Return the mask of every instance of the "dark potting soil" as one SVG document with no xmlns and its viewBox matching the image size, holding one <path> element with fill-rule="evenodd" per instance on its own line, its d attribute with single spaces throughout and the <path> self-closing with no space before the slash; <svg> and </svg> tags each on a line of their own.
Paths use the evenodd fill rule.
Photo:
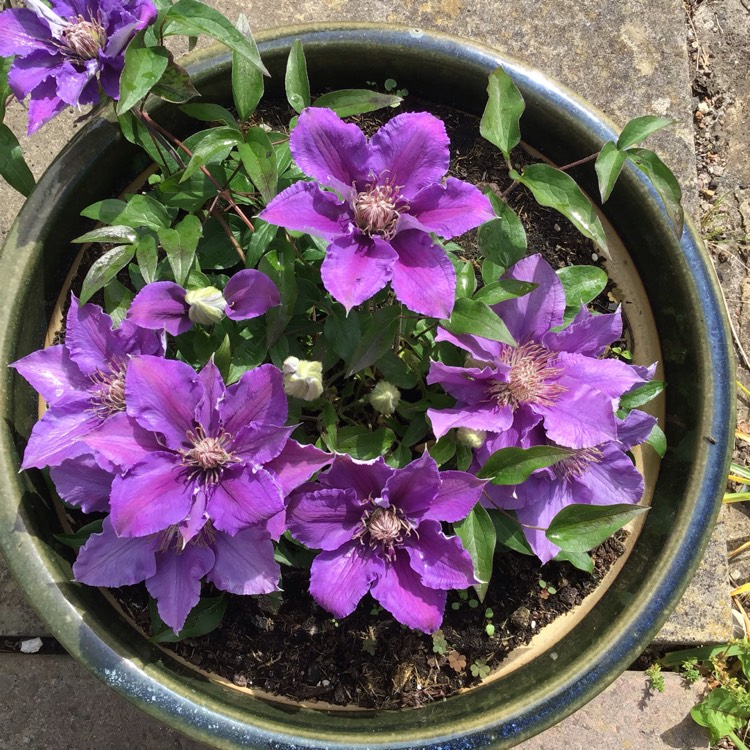
<svg viewBox="0 0 750 750">
<path fill-rule="evenodd" d="M 537 559 L 500 548 L 496 554 L 495 569 L 485 600 L 480 603 L 474 594 L 450 592 L 442 630 L 431 636 L 403 627 L 367 595 L 353 614 L 338 623 L 308 595 L 309 573 L 302 569 L 282 567 L 282 595 L 255 597 L 230 596 L 222 624 L 207 636 L 164 645 L 203 670 L 217 674 L 239 686 L 254 688 L 297 700 L 384 709 L 421 706 L 478 683 L 514 649 L 525 644 L 547 624 L 583 601 L 624 551 L 625 532 L 620 532 L 591 553 L 596 567 L 592 576 L 562 562 L 541 566 Z M 479 119 L 455 110 L 408 99 L 400 108 L 352 118 L 368 135 L 401 111 L 430 111 L 444 120 L 451 142 L 451 165 L 449 174 L 501 194 L 512 184 L 498 150 L 479 136 Z M 586 264 L 602 265 L 594 245 L 557 212 L 538 205 L 527 190 L 519 185 L 508 193 L 507 201 L 520 217 L 527 233 L 529 252 L 539 252 L 555 267 Z M 114 596 L 129 616 L 147 633 L 151 633 L 151 619 L 144 585 L 113 589 Z M 285 105 L 271 105 L 263 111 L 263 121 L 277 131 L 283 129 L 293 114 Z M 475 231 L 455 240 L 463 249 L 462 260 L 473 262 L 481 280 Z M 86 252 L 72 290 L 78 291 L 88 268 L 108 247 L 92 246 Z M 593 304 L 601 312 L 613 311 L 616 307 L 608 288 Z M 517 169 L 534 160 L 522 149 L 514 150 L 511 161 Z M 76 527 L 91 518 L 66 510 Z M 207 584 L 205 595 L 220 594 Z"/>
</svg>

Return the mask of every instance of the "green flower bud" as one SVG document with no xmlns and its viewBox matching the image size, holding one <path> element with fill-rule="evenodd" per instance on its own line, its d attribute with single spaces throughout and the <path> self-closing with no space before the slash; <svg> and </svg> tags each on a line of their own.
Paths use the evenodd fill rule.
<svg viewBox="0 0 750 750">
<path fill-rule="evenodd" d="M 482 447 L 486 440 L 486 432 L 482 430 L 471 429 L 469 428 L 461 427 L 457 429 L 456 438 L 458 442 L 473 449 L 477 449 Z"/>
<path fill-rule="evenodd" d="M 387 381 L 380 381 L 375 386 L 369 396 L 369 400 L 373 408 L 378 412 L 386 416 L 389 416 L 394 413 L 401 398 L 400 390 Z"/>
<path fill-rule="evenodd" d="M 212 325 L 222 320 L 227 303 L 221 292 L 213 286 L 187 291 L 184 299 L 189 306 L 188 314 L 191 321 L 198 324 L 207 325 Z"/>
<path fill-rule="evenodd" d="M 318 398 L 323 393 L 322 370 L 322 363 L 318 361 L 311 361 L 301 360 L 291 355 L 284 361 L 282 369 L 284 373 L 283 386 L 286 394 L 307 401 L 312 401 Z"/>
</svg>

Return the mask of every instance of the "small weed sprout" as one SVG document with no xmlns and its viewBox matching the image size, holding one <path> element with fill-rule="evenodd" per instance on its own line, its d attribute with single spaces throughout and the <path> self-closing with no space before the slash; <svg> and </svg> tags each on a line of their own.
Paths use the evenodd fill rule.
<svg viewBox="0 0 750 750">
<path fill-rule="evenodd" d="M 448 644 L 442 631 L 439 630 L 432 634 L 433 646 L 433 652 L 439 654 L 443 655 L 447 653 Z"/>
<path fill-rule="evenodd" d="M 696 683 L 700 678 L 701 674 L 697 666 L 697 658 L 691 658 L 681 663 L 680 670 L 683 678 L 690 684 Z"/>
<path fill-rule="evenodd" d="M 467 662 L 466 657 L 453 649 L 448 655 L 448 665 L 457 673 L 461 673 L 466 667 Z M 474 665 L 472 665 L 472 674 L 473 672 Z"/>
<path fill-rule="evenodd" d="M 489 675 L 490 671 L 490 667 L 486 663 L 485 659 L 480 658 L 473 662 L 470 667 L 471 673 L 474 677 L 479 677 L 482 681 Z"/>
<path fill-rule="evenodd" d="M 661 693 L 665 692 L 665 683 L 663 674 L 661 672 L 661 666 L 657 663 L 653 663 L 645 672 L 650 684 L 650 689 Z"/>
</svg>

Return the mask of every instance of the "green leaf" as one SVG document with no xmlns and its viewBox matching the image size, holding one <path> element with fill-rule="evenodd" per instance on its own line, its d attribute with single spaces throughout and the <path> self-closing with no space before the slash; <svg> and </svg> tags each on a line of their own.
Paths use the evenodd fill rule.
<svg viewBox="0 0 750 750">
<path fill-rule="evenodd" d="M 460 298 L 456 300 L 450 321 L 442 321 L 442 326 L 451 333 L 455 335 L 468 334 L 474 335 L 515 346 L 515 341 L 500 317 L 482 302 L 466 298 Z"/>
<path fill-rule="evenodd" d="M 136 246 L 136 257 L 137 263 L 144 281 L 148 284 L 156 280 L 156 276 L 158 264 L 158 251 L 156 239 L 152 234 L 148 234 L 141 237 Z"/>
<path fill-rule="evenodd" d="M 525 231 L 520 220 L 514 211 L 503 201 L 498 198 L 491 189 L 484 192 L 490 201 L 497 218 L 485 223 L 479 227 L 477 237 L 479 251 L 487 259 L 504 269 L 509 268 L 525 256 L 527 248 L 527 240 Z"/>
<path fill-rule="evenodd" d="M 174 61 L 170 55 L 168 66 L 157 83 L 152 89 L 152 93 L 157 96 L 166 101 L 177 104 L 183 104 L 193 98 L 200 95 L 198 91 L 193 84 L 187 71 L 181 66 Z"/>
<path fill-rule="evenodd" d="M 0 124 L 4 119 L 6 108 L 6 100 L 12 93 L 8 84 L 8 77 L 9 71 L 14 59 L 13 57 L 0 57 Z"/>
<path fill-rule="evenodd" d="M 292 108 L 299 113 L 306 107 L 310 106 L 311 97 L 305 57 L 302 44 L 299 40 L 295 40 L 292 45 L 288 59 L 285 77 L 285 85 L 287 100 Z"/>
<path fill-rule="evenodd" d="M 633 118 L 626 124 L 621 133 L 616 144 L 618 149 L 625 149 L 635 145 L 643 140 L 651 134 L 665 127 L 676 124 L 675 120 L 649 115 Z"/>
<path fill-rule="evenodd" d="M 429 453 L 438 466 L 442 466 L 453 458 L 456 454 L 457 446 L 455 441 L 452 436 L 444 436 L 431 445 L 429 449 Z"/>
<path fill-rule="evenodd" d="M 497 538 L 497 542 L 516 552 L 527 555 L 534 555 L 532 550 L 526 539 L 521 526 L 517 519 L 508 512 L 503 510 L 499 510 L 491 509 L 489 514 L 495 528 Z"/>
<path fill-rule="evenodd" d="M 116 224 L 125 225 L 135 229 L 143 227 L 150 229 L 157 230 L 161 227 L 171 226 L 172 217 L 169 211 L 160 203 L 150 196 L 144 195 L 134 195 L 129 197 L 127 201 L 109 199 L 93 204 L 82 211 L 81 216 L 99 221 L 105 224 Z"/>
<path fill-rule="evenodd" d="M 143 99 L 158 82 L 167 69 L 171 55 L 168 50 L 162 46 L 150 47 L 144 46 L 144 31 L 140 31 L 133 39 L 128 46 L 125 53 L 125 64 L 120 79 L 120 98 L 117 104 L 117 115 L 123 115 Z"/>
<path fill-rule="evenodd" d="M 740 704 L 732 691 L 725 687 L 720 686 L 711 691 L 701 703 L 691 709 L 691 717 L 700 725 L 708 728 L 711 744 L 715 744 L 724 737 L 743 728 L 750 716 L 747 706 Z"/>
<path fill-rule="evenodd" d="M 612 142 L 609 142 L 604 145 L 595 162 L 595 166 L 602 203 L 606 202 L 609 198 L 626 159 L 626 155 Z"/>
<path fill-rule="evenodd" d="M 79 300 L 80 304 L 84 304 L 100 289 L 118 274 L 133 258 L 135 254 L 135 247 L 131 245 L 114 247 L 95 261 L 89 270 L 83 282 Z"/>
<path fill-rule="evenodd" d="M 222 161 L 232 150 L 236 146 L 242 143 L 242 136 L 239 130 L 232 127 L 223 126 L 204 131 L 197 147 L 193 149 L 192 156 L 179 181 L 184 182 L 200 169 L 210 163 Z"/>
<path fill-rule="evenodd" d="M 594 564 L 593 560 L 587 552 L 573 552 L 566 550 L 560 550 L 554 559 L 556 562 L 567 561 L 576 568 L 590 574 L 594 573 Z"/>
<path fill-rule="evenodd" d="M 26 197 L 29 195 L 35 184 L 34 178 L 25 160 L 19 143 L 13 132 L 4 124 L 0 124 L 0 176 L 14 189 Z"/>
<path fill-rule="evenodd" d="M 551 207 L 563 215 L 585 236 L 591 239 L 602 248 L 606 249 L 606 236 L 600 220 L 593 206 L 575 181 L 568 174 L 546 164 L 539 163 L 527 166 L 521 176 L 512 172 L 511 176 L 530 189 L 538 203 L 543 206 Z"/>
<path fill-rule="evenodd" d="M 163 35 L 178 35 L 197 36 L 203 34 L 217 40 L 245 59 L 262 73 L 268 75 L 268 72 L 262 62 L 256 44 L 252 43 L 219 12 L 196 0 L 178 0 L 164 15 Z"/>
<path fill-rule="evenodd" d="M 472 559 L 474 566 L 475 577 L 481 582 L 474 587 L 480 602 L 484 600 L 492 573 L 494 552 L 496 543 L 496 533 L 494 524 L 488 513 L 481 505 L 477 504 L 466 519 L 453 524 L 454 530 Z"/>
<path fill-rule="evenodd" d="M 97 228 L 78 237 L 72 240 L 72 242 L 78 244 L 98 242 L 107 243 L 117 243 L 134 244 L 138 239 L 138 234 L 132 227 L 125 225 L 116 225 L 106 226 L 106 225 Z"/>
<path fill-rule="evenodd" d="M 361 338 L 361 333 L 359 316 L 356 310 L 352 310 L 348 315 L 344 315 L 343 309 L 338 306 L 326 318 L 323 328 L 323 334 L 333 350 L 345 362 L 351 358 Z"/>
<path fill-rule="evenodd" d="M 324 94 L 316 99 L 311 105 L 315 107 L 325 107 L 337 113 L 340 117 L 344 117 L 372 112 L 384 108 L 397 106 L 403 101 L 400 96 L 380 93 L 372 90 L 362 89 L 344 89 Z"/>
<path fill-rule="evenodd" d="M 238 150 L 243 165 L 248 175 L 266 203 L 270 201 L 276 194 L 278 181 L 277 163 L 273 145 L 267 133 L 259 127 L 253 127 L 248 130 L 245 137 L 246 142 L 239 145 Z"/>
<path fill-rule="evenodd" d="M 174 633 L 159 617 L 155 600 L 149 599 L 149 607 L 151 616 L 153 635 L 151 640 L 156 643 L 174 643 L 184 639 L 198 637 L 208 634 L 218 627 L 224 615 L 227 605 L 227 597 L 223 596 L 208 598 L 202 598 L 196 606 L 191 610 L 183 627 L 178 633 Z"/>
<path fill-rule="evenodd" d="M 407 365 L 403 359 L 395 354 L 392 350 L 388 350 L 376 363 L 377 368 L 386 380 L 399 388 L 406 389 L 410 389 L 416 387 L 419 379 Z"/>
<path fill-rule="evenodd" d="M 281 536 L 277 543 L 274 558 L 278 563 L 291 567 L 293 567 L 310 570 L 309 569 L 317 553 L 308 549 L 303 545 L 297 542 L 287 532 Z"/>
<path fill-rule="evenodd" d="M 112 279 L 104 288 L 105 309 L 110 316 L 115 326 L 119 326 L 126 315 L 134 296 L 133 292 L 122 284 L 116 279 Z"/>
<path fill-rule="evenodd" d="M 251 268 L 255 267 L 262 256 L 275 238 L 279 229 L 277 225 L 268 223 L 256 218 L 253 222 L 255 231 L 252 234 L 246 248 L 246 267 Z"/>
<path fill-rule="evenodd" d="M 620 409 L 624 410 L 628 412 L 641 406 L 649 402 L 663 391 L 665 387 L 664 381 L 652 380 L 627 393 L 620 398 Z"/>
<path fill-rule="evenodd" d="M 159 228 L 158 233 L 159 241 L 166 254 L 176 283 L 183 287 L 193 262 L 198 243 L 202 235 L 202 228 L 200 220 L 194 215 L 188 215 L 173 228 Z"/>
<path fill-rule="evenodd" d="M 54 535 L 55 539 L 64 544 L 74 549 L 79 549 L 85 545 L 91 535 L 101 533 L 103 523 L 102 519 L 98 519 L 85 525 L 73 533 L 63 533 Z"/>
<path fill-rule="evenodd" d="M 667 449 L 667 441 L 664 433 L 657 423 L 653 428 L 646 441 L 646 443 L 652 447 L 659 457 L 663 458 Z"/>
<path fill-rule="evenodd" d="M 126 139 L 144 150 L 152 161 L 161 166 L 168 175 L 175 167 L 175 162 L 164 147 L 158 148 L 146 125 L 130 111 L 118 117 L 118 123 L 123 134 Z"/>
<path fill-rule="evenodd" d="M 215 196 L 217 192 L 216 186 L 203 171 L 199 171 L 184 181 L 179 173 L 164 180 L 158 185 L 156 193 L 164 203 L 174 208 L 178 208 L 190 213 L 197 211 L 202 208 L 206 201 Z M 226 173 L 222 165 L 212 164 L 205 167 L 216 181 L 223 185 Z"/>
<path fill-rule="evenodd" d="M 186 104 L 180 107 L 181 111 L 195 119 L 206 122 L 221 122 L 228 126 L 237 128 L 237 122 L 231 112 L 221 105 L 209 103 Z"/>
<path fill-rule="evenodd" d="M 229 334 L 225 334 L 221 344 L 214 354 L 214 363 L 218 369 L 225 381 L 229 380 L 232 357 L 231 343 Z"/>
<path fill-rule="evenodd" d="M 534 471 L 551 466 L 573 454 L 570 450 L 553 446 L 535 446 L 527 449 L 515 447 L 503 448 L 493 453 L 487 460 L 477 474 L 478 478 L 489 479 L 493 484 L 504 485 L 511 485 L 523 483 Z"/>
<path fill-rule="evenodd" d="M 391 348 L 398 328 L 400 311 L 400 306 L 391 306 L 376 311 L 370 324 L 359 342 L 349 362 L 346 375 L 348 378 L 376 362 Z"/>
<path fill-rule="evenodd" d="M 456 297 L 471 297 L 475 290 L 477 284 L 473 264 L 468 260 L 456 274 Z"/>
<path fill-rule="evenodd" d="M 520 142 L 520 118 L 525 108 L 525 103 L 519 91 L 508 74 L 502 68 L 498 68 L 490 74 L 487 90 L 489 99 L 480 122 L 480 132 L 483 137 L 499 148 L 508 162 L 510 158 L 510 151 Z"/>
<path fill-rule="evenodd" d="M 625 152 L 627 157 L 639 170 L 643 172 L 650 181 L 664 204 L 667 213 L 674 226 L 677 237 L 681 237 L 684 223 L 684 211 L 681 204 L 682 192 L 679 183 L 671 171 L 654 152 L 646 149 L 632 148 Z"/>
<path fill-rule="evenodd" d="M 272 346 L 282 334 L 293 314 L 298 292 L 295 265 L 295 253 L 293 247 L 286 242 L 279 242 L 277 247 L 269 251 L 264 257 L 259 265 L 259 269 L 271 278 L 279 289 L 282 303 L 266 312 L 266 328 L 267 346 Z"/>
<path fill-rule="evenodd" d="M 477 291 L 473 298 L 476 301 L 480 301 L 487 305 L 493 305 L 507 300 L 514 299 L 524 296 L 537 288 L 538 284 L 514 279 L 505 279 L 488 284 Z"/>
<path fill-rule="evenodd" d="M 240 120 L 244 122 L 254 111 L 263 95 L 264 89 L 263 75 L 257 67 L 235 52 L 233 56 L 232 69 L 232 90 L 234 102 Z M 237 25 L 237 29 L 254 49 L 256 56 L 260 59 L 256 44 L 251 34 L 247 18 L 244 14 L 240 14 Z"/>
<path fill-rule="evenodd" d="M 593 300 L 605 290 L 608 280 L 606 272 L 598 267 L 586 265 L 566 266 L 557 271 L 558 277 L 562 283 L 566 300 L 566 316 L 570 312 L 573 316 L 579 312 L 582 304 L 587 304 Z"/>
<path fill-rule="evenodd" d="M 565 507 L 554 517 L 546 532 L 547 539 L 566 551 L 579 553 L 588 551 L 596 547 L 634 518 L 648 511 L 647 507 L 629 504 L 598 505 L 574 504 Z"/>
<path fill-rule="evenodd" d="M 358 460 L 370 460 L 383 455 L 389 451 L 395 440 L 395 435 L 390 429 L 380 428 L 374 431 L 370 431 L 365 427 L 354 426 L 339 429 L 336 442 L 337 451 L 346 453 Z"/>
</svg>

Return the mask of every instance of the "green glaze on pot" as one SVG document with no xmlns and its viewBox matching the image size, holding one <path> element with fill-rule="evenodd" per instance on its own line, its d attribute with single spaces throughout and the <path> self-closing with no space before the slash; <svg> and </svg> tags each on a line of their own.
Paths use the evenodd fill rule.
<svg viewBox="0 0 750 750">
<path fill-rule="evenodd" d="M 733 431 L 734 369 L 727 324 L 711 264 L 691 227 L 678 243 L 655 195 L 633 169 L 626 170 L 604 212 L 627 247 L 650 299 L 663 352 L 667 389 L 665 427 L 671 448 L 663 460 L 652 506 L 634 549 L 616 580 L 594 607 L 550 650 L 512 672 L 468 692 L 418 710 L 382 712 L 317 710 L 256 697 L 209 680 L 143 639 L 98 590 L 70 583 L 70 566 L 54 538 L 56 519 L 40 472 L 17 473 L 23 446 L 36 417 L 36 395 L 12 370 L 3 369 L 0 492 L 0 543 L 12 570 L 44 620 L 66 649 L 106 683 L 154 716 L 197 739 L 220 748 L 333 748 L 344 750 L 427 747 L 454 750 L 509 747 L 554 724 L 599 693 L 644 649 L 679 599 L 708 540 L 724 486 Z M 602 117 L 558 85 L 491 50 L 462 40 L 405 29 L 365 26 L 309 27 L 263 33 L 257 41 L 272 78 L 267 88 L 279 92 L 289 46 L 296 37 L 303 41 L 313 88 L 363 86 L 365 81 L 393 78 L 419 97 L 482 114 L 488 73 L 501 63 L 514 78 L 528 103 L 521 127 L 527 141 L 553 161 L 566 164 L 595 152 L 613 133 Z M 42 346 L 50 310 L 76 251 L 68 243 L 78 232 L 76 219 L 81 209 L 96 200 L 117 194 L 146 163 L 120 137 L 113 123 L 101 118 L 84 129 L 49 168 L 14 224 L 0 256 L 5 284 L 0 303 L 0 354 L 7 364 Z M 192 68 L 203 91 L 218 99 L 229 94 L 228 54 L 214 50 L 195 57 Z M 179 116 L 172 110 L 158 114 L 179 130 Z M 594 184 L 583 184 L 594 195 Z"/>
</svg>

